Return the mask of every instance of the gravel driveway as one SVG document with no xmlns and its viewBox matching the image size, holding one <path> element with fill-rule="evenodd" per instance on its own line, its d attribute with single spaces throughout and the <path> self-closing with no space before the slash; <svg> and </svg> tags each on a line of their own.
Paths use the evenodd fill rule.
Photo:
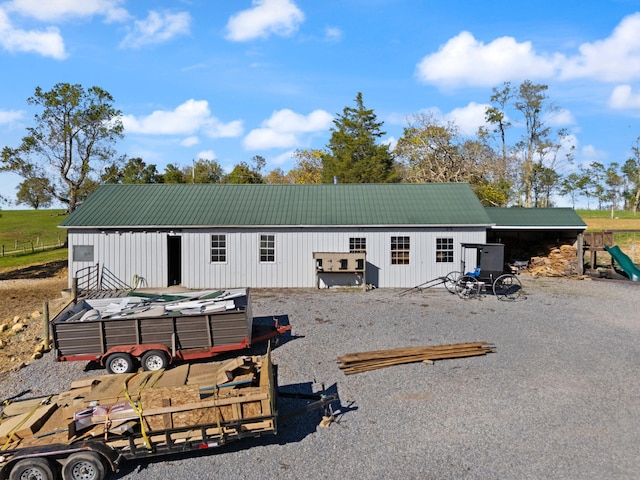
<svg viewBox="0 0 640 480">
<path fill-rule="evenodd" d="M 144 480 L 203 479 L 411 479 L 640 479 L 640 377 L 640 284 L 564 279 L 534 278 L 522 275 L 526 299 L 505 303 L 491 296 L 465 301 L 439 288 L 399 296 L 400 290 L 347 291 L 325 290 L 253 290 L 254 316 L 286 315 L 293 327 L 292 334 L 273 351 L 282 389 L 302 391 L 319 390 L 321 382 L 340 393 L 341 413 L 329 428 L 318 427 L 319 411 L 280 424 L 278 436 L 244 440 L 204 454 L 173 457 L 150 462 L 125 464 L 113 478 Z M 346 353 L 411 346 L 444 344 L 483 341 L 496 345 L 496 352 L 486 356 L 404 365 L 345 377 L 339 369 L 335 358 Z M 7 397 L 28 389 L 30 396 L 64 390 L 72 379 L 97 373 L 81 363 L 54 363 L 50 355 L 0 379 L 3 396 Z M 294 406 L 288 401 L 282 401 L 281 411 Z"/>
</svg>

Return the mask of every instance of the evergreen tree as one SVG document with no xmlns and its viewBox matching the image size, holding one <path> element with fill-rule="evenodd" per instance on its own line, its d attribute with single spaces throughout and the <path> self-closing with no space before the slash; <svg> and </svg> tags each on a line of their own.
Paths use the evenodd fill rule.
<svg viewBox="0 0 640 480">
<path fill-rule="evenodd" d="M 342 114 L 335 119 L 331 137 L 327 147 L 328 151 L 322 154 L 322 179 L 324 183 L 331 183 L 336 176 L 340 183 L 385 183 L 399 181 L 399 176 L 395 168 L 393 157 L 387 145 L 379 145 L 375 142 L 387 133 L 381 130 L 383 123 L 378 121 L 373 110 L 365 108 L 360 91 L 355 98 L 356 107 L 345 107 Z"/>
</svg>

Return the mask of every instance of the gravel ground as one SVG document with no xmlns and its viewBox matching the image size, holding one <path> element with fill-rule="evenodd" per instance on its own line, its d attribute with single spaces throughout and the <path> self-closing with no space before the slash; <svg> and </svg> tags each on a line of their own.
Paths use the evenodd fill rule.
<svg viewBox="0 0 640 480">
<path fill-rule="evenodd" d="M 346 291 L 324 290 L 253 291 L 253 304 L 255 316 L 287 315 L 293 331 L 273 352 L 283 390 L 317 391 L 323 383 L 340 394 L 340 414 L 329 428 L 318 427 L 319 411 L 279 424 L 279 435 L 240 441 L 203 454 L 173 457 L 148 462 L 123 464 L 121 470 L 110 478 L 149 480 L 200 478 L 249 479 L 489 479 L 640 479 L 640 381 L 637 374 L 640 361 L 640 317 L 638 313 L 640 284 L 581 280 L 522 277 L 527 299 L 504 303 L 491 296 L 465 301 L 439 288 L 399 296 L 400 290 Z M 345 377 L 337 367 L 336 356 L 358 351 L 485 340 L 496 346 L 496 352 L 486 356 L 438 361 L 434 365 L 410 364 Z M 29 396 L 64 390 L 74 378 L 97 374 L 82 363 L 54 363 L 50 355 L 0 379 L 0 387 L 5 398 L 30 389 Z M 280 411 L 294 406 L 283 400 Z"/>
</svg>

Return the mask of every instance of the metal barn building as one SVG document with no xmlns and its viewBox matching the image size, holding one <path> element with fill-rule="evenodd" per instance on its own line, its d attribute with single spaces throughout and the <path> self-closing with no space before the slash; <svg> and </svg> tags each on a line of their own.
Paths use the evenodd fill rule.
<svg viewBox="0 0 640 480">
<path fill-rule="evenodd" d="M 221 288 L 248 287 L 267 288 L 370 284 L 376 287 L 410 287 L 460 269 L 461 243 L 484 243 L 491 219 L 467 183 L 449 184 L 348 184 L 288 185 L 174 184 L 102 185 L 60 225 L 68 230 L 70 283 L 82 270 L 94 268 L 131 286 L 160 287 L 179 285 L 189 288 Z M 471 266 L 475 259 L 467 259 Z"/>
</svg>

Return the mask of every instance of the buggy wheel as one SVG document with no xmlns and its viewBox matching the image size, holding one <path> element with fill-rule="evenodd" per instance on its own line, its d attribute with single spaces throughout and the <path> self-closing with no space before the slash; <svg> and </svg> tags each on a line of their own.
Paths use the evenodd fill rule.
<svg viewBox="0 0 640 480">
<path fill-rule="evenodd" d="M 44 458 L 28 458 L 18 461 L 12 468 L 9 475 L 9 480 L 53 480 L 56 478 L 55 471 L 49 461 Z"/>
<path fill-rule="evenodd" d="M 115 353 L 108 356 L 105 362 L 105 367 L 108 373 L 115 374 L 131 373 L 135 370 L 135 366 L 133 357 L 126 353 Z"/>
<path fill-rule="evenodd" d="M 165 352 L 157 350 L 151 350 L 144 353 L 141 359 L 141 365 L 145 371 L 155 371 L 167 368 L 169 361 L 167 356 Z"/>
<path fill-rule="evenodd" d="M 455 290 L 458 296 L 463 299 L 468 299 L 476 297 L 480 292 L 480 282 L 476 278 L 469 276 L 464 275 L 459 278 L 455 285 Z"/>
<path fill-rule="evenodd" d="M 504 274 L 496 279 L 493 285 L 493 294 L 500 300 L 504 300 L 513 301 L 520 297 L 522 290 L 521 282 L 515 275 L 509 274 Z"/>
<path fill-rule="evenodd" d="M 454 271 L 447 274 L 444 278 L 444 284 L 447 290 L 451 293 L 456 293 L 456 285 L 462 273 L 458 271 Z"/>
<path fill-rule="evenodd" d="M 104 480 L 105 476 L 105 467 L 99 455 L 94 452 L 78 452 L 69 457 L 62 470 L 63 480 Z"/>
</svg>

